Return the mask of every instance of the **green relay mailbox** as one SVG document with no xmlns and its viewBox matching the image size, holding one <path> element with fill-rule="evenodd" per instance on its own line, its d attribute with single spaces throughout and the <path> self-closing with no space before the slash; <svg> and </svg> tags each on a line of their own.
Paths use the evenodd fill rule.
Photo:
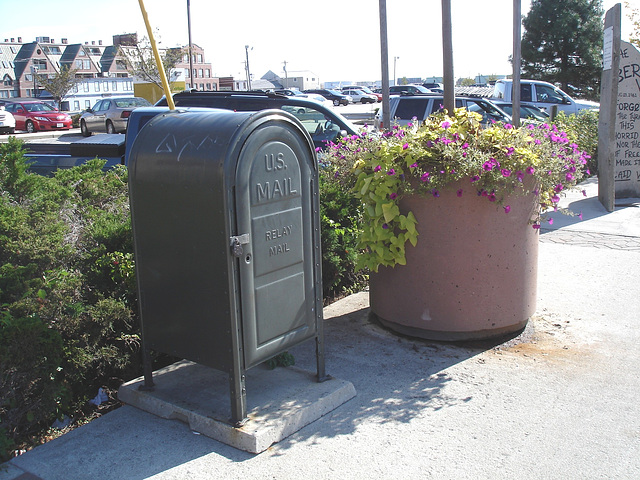
<svg viewBox="0 0 640 480">
<path fill-rule="evenodd" d="M 322 293 L 317 160 L 311 139 L 300 123 L 285 111 L 269 110 L 253 113 L 216 110 L 160 112 L 138 131 L 129 156 L 129 184 L 138 288 L 145 359 L 145 388 L 152 388 L 153 381 L 148 352 L 154 350 L 196 362 L 229 373 L 232 423 L 240 425 L 246 416 L 245 371 L 303 341 L 316 338 L 317 381 L 325 380 L 322 320 Z"/>
</svg>

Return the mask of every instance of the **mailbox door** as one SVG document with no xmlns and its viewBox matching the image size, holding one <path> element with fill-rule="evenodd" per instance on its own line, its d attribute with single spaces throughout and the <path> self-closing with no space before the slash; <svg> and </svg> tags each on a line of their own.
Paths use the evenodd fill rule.
<svg viewBox="0 0 640 480">
<path fill-rule="evenodd" d="M 248 234 L 248 240 L 239 259 L 240 287 L 242 307 L 242 322 L 245 364 L 248 369 L 293 345 L 316 335 L 317 329 L 317 289 L 322 290 L 319 275 L 319 246 L 315 245 L 319 227 L 317 217 L 317 171 L 315 154 L 301 127 L 290 121 L 285 122 L 274 120 L 264 123 L 248 136 L 238 156 L 235 197 L 238 235 Z"/>
</svg>

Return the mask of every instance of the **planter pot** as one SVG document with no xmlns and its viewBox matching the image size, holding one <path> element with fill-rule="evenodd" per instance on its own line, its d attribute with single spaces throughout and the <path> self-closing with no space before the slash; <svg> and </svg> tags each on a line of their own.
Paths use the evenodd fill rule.
<svg viewBox="0 0 640 480">
<path fill-rule="evenodd" d="M 536 207 L 533 197 L 513 196 L 506 201 L 511 208 L 509 214 L 500 206 L 476 195 L 468 180 L 463 180 L 440 193 L 440 198 L 415 196 L 404 197 L 400 204 L 401 213 L 413 212 L 418 222 L 418 242 L 416 248 L 408 244 L 406 254 L 407 266 L 382 267 L 370 276 L 370 309 L 384 325 L 400 333 L 429 339 L 450 341 L 480 339 L 502 336 L 523 329 L 536 307 L 538 244 L 538 231 L 528 223 Z M 460 188 L 465 189 L 462 197 L 458 197 L 456 191 Z"/>
</svg>

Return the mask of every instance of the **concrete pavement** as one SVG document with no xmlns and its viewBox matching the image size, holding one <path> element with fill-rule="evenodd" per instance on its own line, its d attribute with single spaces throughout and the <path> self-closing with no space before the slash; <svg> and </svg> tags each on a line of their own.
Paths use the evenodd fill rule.
<svg viewBox="0 0 640 480">
<path fill-rule="evenodd" d="M 640 479 L 640 300 L 640 209 L 637 199 L 625 200 L 612 214 L 605 211 L 597 200 L 597 186 L 593 181 L 585 184 L 586 198 L 579 191 L 562 202 L 577 214 L 582 213 L 582 219 L 552 214 L 553 224 L 544 223 L 540 238 L 537 311 L 522 334 L 508 341 L 457 345 L 400 337 L 387 331 L 369 319 L 367 291 L 352 295 L 324 309 L 327 372 L 352 383 L 358 396 L 258 455 L 244 452 L 193 432 L 181 421 L 161 419 L 127 405 L 10 461 L 0 480 L 115 479 L 333 479 L 337 478 L 532 479 Z M 298 367 L 312 372 L 316 366 L 313 348 L 304 343 L 292 350 Z"/>
</svg>

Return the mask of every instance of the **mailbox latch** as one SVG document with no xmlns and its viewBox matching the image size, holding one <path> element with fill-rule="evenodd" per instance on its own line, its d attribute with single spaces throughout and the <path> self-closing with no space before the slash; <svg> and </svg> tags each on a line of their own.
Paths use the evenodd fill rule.
<svg viewBox="0 0 640 480">
<path fill-rule="evenodd" d="M 242 235 L 234 236 L 230 237 L 230 244 L 232 255 L 236 257 L 240 257 L 243 253 L 243 249 L 242 245 L 249 244 L 250 238 L 249 234 L 247 233 Z"/>
</svg>

